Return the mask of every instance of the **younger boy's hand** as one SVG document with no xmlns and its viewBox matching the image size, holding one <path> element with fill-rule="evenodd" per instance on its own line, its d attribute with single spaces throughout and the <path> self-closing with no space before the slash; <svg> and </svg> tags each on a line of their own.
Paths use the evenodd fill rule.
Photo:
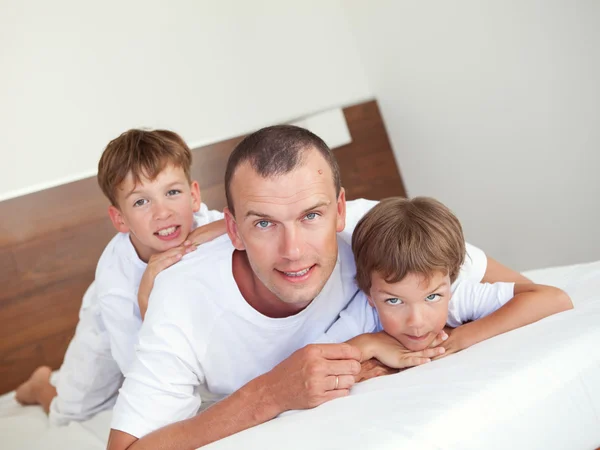
<svg viewBox="0 0 600 450">
<path fill-rule="evenodd" d="M 385 365 L 391 368 L 400 369 L 411 367 L 423 364 L 431 361 L 431 359 L 444 353 L 445 349 L 439 346 L 446 338 L 445 333 L 441 332 L 434 340 L 429 348 L 420 351 L 414 352 L 407 349 L 396 339 L 382 331 L 382 332 L 364 334 L 351 339 L 348 343 L 360 349 L 362 356 L 362 361 L 372 358 L 375 358 Z"/>
<path fill-rule="evenodd" d="M 154 283 L 155 278 L 160 272 L 176 263 L 186 254 L 196 249 L 196 247 L 188 243 L 151 256 L 141 280 L 138 292 L 138 303 L 142 319 L 143 320 L 148 307 L 148 302 Z"/>
<path fill-rule="evenodd" d="M 356 384 L 357 383 L 370 379 L 391 374 L 398 373 L 399 369 L 393 369 L 383 364 L 374 358 L 361 362 L 361 370 L 358 374 L 354 376 Z"/>
</svg>

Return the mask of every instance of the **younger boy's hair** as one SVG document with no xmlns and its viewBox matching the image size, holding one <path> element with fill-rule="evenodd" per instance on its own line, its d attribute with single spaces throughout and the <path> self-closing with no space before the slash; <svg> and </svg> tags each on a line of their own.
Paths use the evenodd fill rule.
<svg viewBox="0 0 600 450">
<path fill-rule="evenodd" d="M 103 193 L 110 201 L 113 206 L 118 207 L 117 200 L 117 189 L 130 172 L 136 185 L 143 176 L 153 181 L 163 169 L 169 164 L 183 169 L 187 179 L 191 182 L 190 170 L 192 158 L 190 150 L 186 143 L 177 133 L 166 130 L 150 130 L 132 129 L 123 133 L 108 144 L 101 157 L 98 166 L 98 183 Z"/>
<path fill-rule="evenodd" d="M 411 273 L 417 273 L 428 279 L 437 271 L 448 273 L 452 282 L 457 278 L 460 268 L 464 261 L 466 250 L 462 228 L 458 219 L 447 207 L 433 198 L 417 197 L 411 200 L 405 198 L 396 197 L 383 200 L 366 214 L 359 222 L 352 236 L 352 247 L 356 263 L 357 274 L 356 278 L 359 288 L 368 294 L 371 287 L 371 274 L 376 272 L 389 283 L 399 282 Z"/>
</svg>

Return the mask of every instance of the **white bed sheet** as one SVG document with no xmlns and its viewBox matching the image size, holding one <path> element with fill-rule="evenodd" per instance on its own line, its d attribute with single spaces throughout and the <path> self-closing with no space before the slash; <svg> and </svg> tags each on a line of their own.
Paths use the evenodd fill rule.
<svg viewBox="0 0 600 450">
<path fill-rule="evenodd" d="M 393 375 L 368 381 L 353 388 L 351 396 L 328 403 L 312 410 L 289 412 L 272 421 L 212 444 L 211 449 L 365 449 L 502 449 L 511 448 L 534 449 L 592 449 L 600 447 L 600 313 L 600 261 L 593 263 L 530 271 L 525 274 L 537 282 L 562 287 L 572 296 L 575 309 L 481 343 L 456 355 Z M 3 449 L 65 449 L 92 450 L 105 448 L 110 421 L 110 411 L 100 414 L 89 421 L 60 428 L 52 427 L 39 407 L 21 407 L 14 402 L 12 392 L 0 398 L 0 434 Z"/>
</svg>

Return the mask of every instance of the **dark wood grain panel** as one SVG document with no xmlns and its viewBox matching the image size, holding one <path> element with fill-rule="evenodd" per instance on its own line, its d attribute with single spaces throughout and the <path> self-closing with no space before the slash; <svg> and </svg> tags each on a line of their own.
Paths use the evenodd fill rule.
<svg viewBox="0 0 600 450">
<path fill-rule="evenodd" d="M 115 233 L 107 216 L 108 201 L 101 195 L 95 176 L 0 203 L 0 394 L 11 390 L 27 378 L 33 369 L 42 363 L 58 369 L 76 325 L 83 294 L 93 279 L 96 263 L 105 245 Z M 381 115 L 375 100 L 343 109 L 352 138 L 352 143 L 334 150 L 339 162 L 342 180 L 348 199 L 363 198 L 377 199 L 405 193 Z M 223 179 L 228 157 L 233 149 L 245 136 L 241 136 L 193 150 L 192 176 L 200 182 L 203 200 L 211 209 L 222 209 L 225 205 Z"/>
</svg>

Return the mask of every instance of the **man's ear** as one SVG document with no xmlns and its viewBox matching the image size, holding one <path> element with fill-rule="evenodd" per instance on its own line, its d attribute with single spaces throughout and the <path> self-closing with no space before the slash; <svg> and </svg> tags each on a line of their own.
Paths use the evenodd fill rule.
<svg viewBox="0 0 600 450">
<path fill-rule="evenodd" d="M 190 185 L 191 194 L 192 202 L 192 206 L 193 212 L 198 212 L 200 208 L 201 204 L 201 195 L 199 185 L 197 181 L 193 181 Z"/>
<path fill-rule="evenodd" d="M 338 196 L 337 203 L 337 218 L 336 231 L 339 232 L 343 231 L 345 227 L 346 211 L 346 206 L 345 191 L 343 187 L 342 187 Z"/>
<path fill-rule="evenodd" d="M 237 250 L 245 250 L 245 247 L 239 233 L 238 227 L 233 214 L 226 206 L 223 211 L 224 213 L 227 233 L 232 243 Z"/>
<path fill-rule="evenodd" d="M 129 227 L 126 225 L 122 214 L 118 208 L 112 205 L 108 209 L 109 216 L 113 225 L 117 231 L 124 233 L 129 232 Z"/>
</svg>

